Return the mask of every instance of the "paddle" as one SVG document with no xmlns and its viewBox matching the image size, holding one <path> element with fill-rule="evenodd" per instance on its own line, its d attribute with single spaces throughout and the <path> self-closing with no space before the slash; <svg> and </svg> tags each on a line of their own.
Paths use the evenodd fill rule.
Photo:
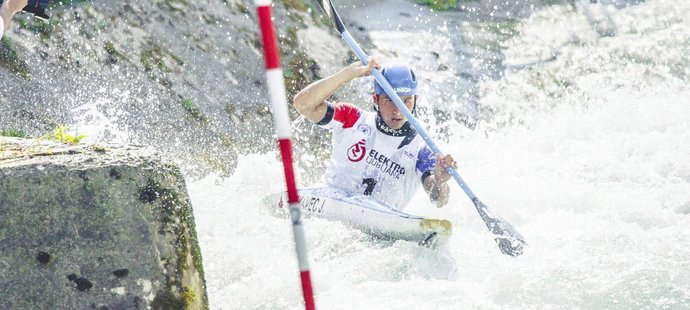
<svg viewBox="0 0 690 310">
<path fill-rule="evenodd" d="M 484 222 L 493 235 L 502 253 L 513 256 L 518 256 L 522 254 L 526 243 L 524 239 L 517 231 L 514 227 L 497 215 L 473 193 L 455 169 L 448 168 L 449 173 L 452 175 L 459 185 L 475 205 L 477 211 Z M 385 79 L 378 69 L 373 69 L 372 74 L 385 91 L 431 149 L 436 153 L 443 154 L 420 124 L 405 106 L 386 79 Z M 352 38 L 330 0 L 311 0 L 317 7 L 330 18 L 334 26 L 341 36 L 364 64 L 368 64 L 368 56 Z"/>
</svg>

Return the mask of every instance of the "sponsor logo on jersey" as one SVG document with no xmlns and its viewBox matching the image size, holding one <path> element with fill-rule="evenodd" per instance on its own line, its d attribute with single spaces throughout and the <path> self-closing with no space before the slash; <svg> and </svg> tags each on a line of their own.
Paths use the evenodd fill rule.
<svg viewBox="0 0 690 310">
<path fill-rule="evenodd" d="M 370 135 L 371 131 L 371 127 L 369 125 L 365 124 L 359 124 L 357 128 L 358 130 L 368 136 Z"/>
<path fill-rule="evenodd" d="M 414 158 L 414 154 L 406 150 L 404 151 L 404 155 L 408 157 L 409 158 Z"/>
<path fill-rule="evenodd" d="M 347 155 L 349 160 L 353 162 L 357 162 L 361 161 L 364 157 L 366 153 L 366 141 L 365 139 L 361 139 L 361 140 L 350 147 L 347 151 Z"/>
<path fill-rule="evenodd" d="M 405 168 L 398 163 L 390 159 L 384 155 L 379 153 L 375 150 L 371 150 L 367 158 L 366 162 L 374 167 L 387 174 L 397 179 L 401 176 L 405 174 Z"/>
</svg>

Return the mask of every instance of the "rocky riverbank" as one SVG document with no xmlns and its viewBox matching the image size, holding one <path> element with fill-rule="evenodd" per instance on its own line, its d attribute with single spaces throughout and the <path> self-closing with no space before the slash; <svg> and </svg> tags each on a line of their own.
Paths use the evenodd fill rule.
<svg viewBox="0 0 690 310">
<path fill-rule="evenodd" d="M 178 168 L 162 160 L 158 154 L 146 147 L 114 145 L 67 145 L 54 142 L 0 137 L 0 290 L 2 294 L 0 308 L 7 309 L 148 309 L 204 309 L 208 307 L 201 253 L 198 244 L 192 208 L 183 178 Z"/>
</svg>

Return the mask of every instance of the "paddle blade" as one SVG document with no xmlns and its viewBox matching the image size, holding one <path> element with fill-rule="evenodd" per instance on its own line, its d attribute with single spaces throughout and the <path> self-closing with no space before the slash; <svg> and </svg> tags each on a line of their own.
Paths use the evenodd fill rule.
<svg viewBox="0 0 690 310">
<path fill-rule="evenodd" d="M 346 29 L 341 19 L 330 0 L 312 0 L 312 2 L 322 13 L 327 15 L 332 22 L 337 31 L 342 34 Z"/>
<path fill-rule="evenodd" d="M 473 199 L 473 201 L 478 212 L 484 221 L 488 228 L 494 235 L 496 241 L 502 253 L 507 255 L 516 256 L 523 254 L 525 245 L 527 245 L 523 237 L 517 231 L 514 227 L 500 217 L 492 212 L 489 207 L 477 198 Z"/>
</svg>

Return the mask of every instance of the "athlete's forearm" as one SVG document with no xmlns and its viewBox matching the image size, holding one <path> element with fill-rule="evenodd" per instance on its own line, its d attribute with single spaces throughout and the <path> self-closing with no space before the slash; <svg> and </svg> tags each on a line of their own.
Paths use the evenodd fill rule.
<svg viewBox="0 0 690 310">
<path fill-rule="evenodd" d="M 318 122 L 325 116 L 326 110 L 325 100 L 346 83 L 359 76 L 352 65 L 344 68 L 337 73 L 313 83 L 309 85 L 297 94 L 295 96 L 293 100 L 293 104 L 298 111 L 308 119 L 314 122 Z"/>
<path fill-rule="evenodd" d="M 0 9 L 0 27 L 2 27 L 0 30 L 0 37 L 1 39 L 3 33 L 9 28 L 9 24 L 12 17 L 12 13 L 3 5 Z"/>
<path fill-rule="evenodd" d="M 5 0 L 0 7 L 0 17 L 3 21 L 2 26 L 4 27 L 0 30 L 0 34 L 7 30 L 11 21 L 12 17 L 24 7 L 27 5 L 27 0 Z"/>
</svg>

